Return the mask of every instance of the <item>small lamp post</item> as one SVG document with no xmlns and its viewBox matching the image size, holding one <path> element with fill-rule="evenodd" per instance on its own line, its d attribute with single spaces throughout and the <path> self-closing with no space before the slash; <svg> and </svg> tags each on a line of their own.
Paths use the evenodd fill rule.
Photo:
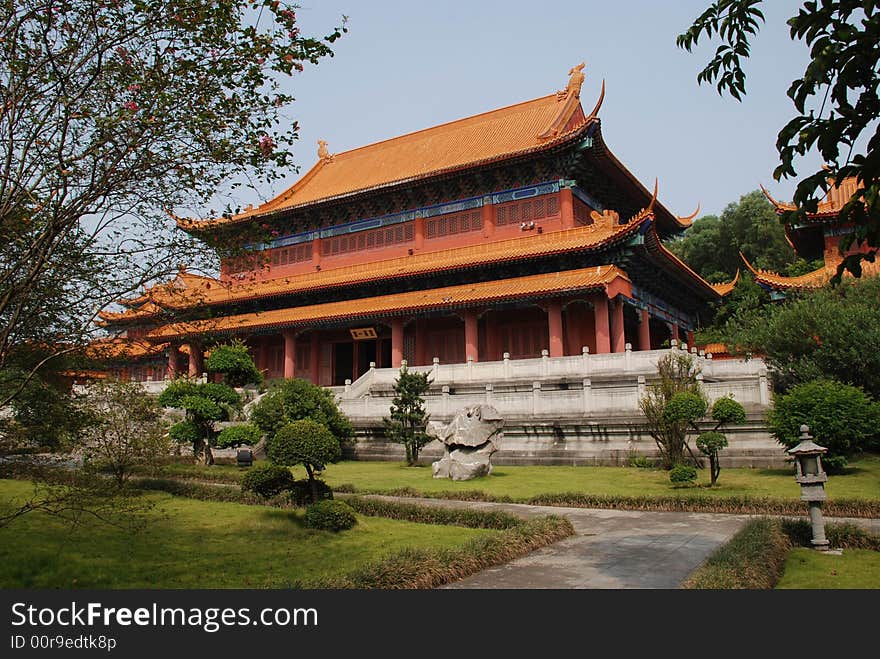
<svg viewBox="0 0 880 659">
<path fill-rule="evenodd" d="M 813 537 L 811 543 L 815 549 L 822 551 L 829 549 L 829 542 L 826 538 L 821 506 L 822 502 L 827 499 L 823 484 L 827 481 L 827 476 L 821 464 L 821 455 L 825 453 L 827 449 L 814 443 L 808 425 L 801 425 L 800 444 L 787 451 L 795 458 L 796 472 L 795 479 L 801 487 L 801 500 L 808 502 Z"/>
</svg>

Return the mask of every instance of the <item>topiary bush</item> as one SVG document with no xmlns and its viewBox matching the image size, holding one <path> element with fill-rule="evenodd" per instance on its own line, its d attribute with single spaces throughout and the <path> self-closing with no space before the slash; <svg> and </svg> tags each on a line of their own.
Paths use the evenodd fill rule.
<svg viewBox="0 0 880 659">
<path fill-rule="evenodd" d="M 305 467 L 309 481 L 312 485 L 313 501 L 317 501 L 319 497 L 314 475 L 315 471 L 322 471 L 327 463 L 337 462 L 341 457 L 341 449 L 339 441 L 327 427 L 310 419 L 302 419 L 284 426 L 268 441 L 267 448 L 268 457 L 274 463 L 287 466 L 293 466 L 301 464 Z"/>
<path fill-rule="evenodd" d="M 259 429 L 255 426 L 251 424 L 244 424 L 240 425 L 230 426 L 220 432 L 215 441 L 215 445 L 219 448 L 235 448 L 242 445 L 255 446 L 260 440 L 262 435 Z"/>
<path fill-rule="evenodd" d="M 345 502 L 337 500 L 322 500 L 308 506 L 305 515 L 306 527 L 336 532 L 352 528 L 357 522 L 354 510 Z"/>
<path fill-rule="evenodd" d="M 662 415 L 664 421 L 668 423 L 676 423 L 680 422 L 689 423 L 695 422 L 706 414 L 708 408 L 706 399 L 700 393 L 689 391 L 683 391 L 674 394 L 665 405 Z"/>
<path fill-rule="evenodd" d="M 726 424 L 740 424 L 745 423 L 747 419 L 745 411 L 742 405 L 730 396 L 725 396 L 716 400 L 712 406 L 711 411 L 711 416 L 719 425 Z"/>
<path fill-rule="evenodd" d="M 768 424 L 776 439 L 788 449 L 799 443 L 800 425 L 808 425 L 816 443 L 827 448 L 828 452 L 821 459 L 828 472 L 838 471 L 846 465 L 847 458 L 861 451 L 875 446 L 880 436 L 880 403 L 875 402 L 861 389 L 832 380 L 815 380 L 791 388 L 787 394 L 775 397 L 774 406 L 768 415 Z"/>
<path fill-rule="evenodd" d="M 251 468 L 245 474 L 241 482 L 241 492 L 253 492 L 265 498 L 269 498 L 285 491 L 293 489 L 295 482 L 292 474 L 288 468 L 278 465 L 262 464 Z"/>
<path fill-rule="evenodd" d="M 262 374 L 255 365 L 246 345 L 240 341 L 235 341 L 229 344 L 220 345 L 212 348 L 206 363 L 207 372 L 223 374 L 225 384 L 234 387 L 241 387 L 248 384 L 261 384 L 263 380 Z"/>
<path fill-rule="evenodd" d="M 251 413 L 251 421 L 268 437 L 272 437 L 285 425 L 303 419 L 310 419 L 328 428 L 340 442 L 353 436 L 353 429 L 349 421 L 339 410 L 333 394 L 321 387 L 304 380 L 295 378 L 282 380 L 257 402 Z"/>
<path fill-rule="evenodd" d="M 696 481 L 697 477 L 697 470 L 693 465 L 679 464 L 673 467 L 669 473 L 670 481 L 677 486 L 689 485 Z"/>
<path fill-rule="evenodd" d="M 198 441 L 201 436 L 201 430 L 197 424 L 190 420 L 183 420 L 172 425 L 168 430 L 169 436 L 172 440 L 180 444 L 192 444 Z"/>
<path fill-rule="evenodd" d="M 290 490 L 291 502 L 298 507 L 303 507 L 313 502 L 312 484 L 306 479 L 299 479 L 294 481 Z M 315 485 L 318 500 L 333 499 L 333 490 L 323 480 L 315 479 Z"/>
</svg>

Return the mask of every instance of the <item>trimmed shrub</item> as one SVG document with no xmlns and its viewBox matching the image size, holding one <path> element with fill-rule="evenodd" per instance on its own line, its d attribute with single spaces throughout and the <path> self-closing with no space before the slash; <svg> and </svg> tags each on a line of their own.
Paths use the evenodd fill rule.
<svg viewBox="0 0 880 659">
<path fill-rule="evenodd" d="M 716 400 L 712 406 L 711 411 L 711 418 L 720 424 L 741 424 L 746 422 L 746 414 L 742 405 L 730 396 L 725 396 Z"/>
<path fill-rule="evenodd" d="M 666 404 L 663 410 L 662 416 L 664 421 L 668 423 L 673 423 L 684 422 L 689 423 L 694 422 L 705 415 L 707 411 L 707 403 L 704 397 L 697 392 L 683 391 L 674 394 Z"/>
<path fill-rule="evenodd" d="M 305 515 L 306 527 L 336 532 L 352 528 L 357 522 L 354 510 L 345 502 L 337 500 L 322 500 L 308 506 Z"/>
<path fill-rule="evenodd" d="M 267 451 L 269 459 L 274 463 L 287 466 L 293 466 L 301 464 L 305 467 L 313 493 L 312 501 L 318 501 L 319 497 L 315 479 L 315 472 L 322 471 L 327 463 L 336 462 L 341 458 L 341 448 L 338 440 L 327 427 L 310 419 L 301 419 L 285 426 L 268 442 Z"/>
<path fill-rule="evenodd" d="M 241 492 L 253 492 L 265 498 L 269 498 L 294 487 L 294 477 L 288 468 L 279 465 L 263 464 L 251 468 L 245 474 L 241 482 Z"/>
<path fill-rule="evenodd" d="M 677 486 L 688 485 L 697 480 L 697 469 L 691 465 L 679 464 L 673 467 L 669 473 L 670 481 Z"/>
<path fill-rule="evenodd" d="M 226 344 L 213 347 L 205 364 L 208 372 L 224 374 L 224 383 L 233 387 L 241 387 L 247 384 L 262 384 L 263 376 L 254 363 L 246 345 L 240 341 L 236 341 L 230 344 Z"/>
<path fill-rule="evenodd" d="M 821 458 L 828 472 L 838 471 L 846 465 L 847 458 L 875 444 L 880 433 L 880 406 L 859 388 L 830 380 L 815 380 L 794 387 L 785 395 L 775 397 L 774 406 L 768 415 L 768 421 L 771 431 L 779 442 L 789 449 L 799 443 L 800 425 L 808 425 L 816 443 L 827 448 L 829 452 Z"/>
<path fill-rule="evenodd" d="M 201 433 L 199 426 L 190 420 L 184 420 L 172 425 L 168 430 L 169 436 L 172 440 L 180 444 L 191 444 L 199 440 Z"/>
<path fill-rule="evenodd" d="M 300 479 L 294 481 L 290 490 L 291 503 L 299 507 L 303 507 L 313 502 L 312 493 L 312 486 L 308 479 Z M 322 500 L 333 499 L 333 490 L 323 480 L 317 479 L 314 481 L 318 500 Z"/>
<path fill-rule="evenodd" d="M 261 440 L 261 432 L 257 427 L 251 424 L 241 424 L 243 425 L 230 426 L 221 431 L 214 442 L 218 448 L 234 448 L 243 445 L 254 446 Z"/>
<path fill-rule="evenodd" d="M 339 442 L 349 438 L 353 435 L 353 429 L 349 421 L 339 410 L 333 394 L 323 388 L 301 379 L 286 379 L 280 382 L 256 403 L 251 414 L 251 420 L 268 437 L 274 436 L 282 427 L 298 420 L 309 419 L 328 428 Z"/>
</svg>

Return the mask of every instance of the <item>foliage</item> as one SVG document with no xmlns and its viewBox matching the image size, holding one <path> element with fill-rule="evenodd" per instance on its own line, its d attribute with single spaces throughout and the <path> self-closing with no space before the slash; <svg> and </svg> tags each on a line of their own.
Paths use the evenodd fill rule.
<svg viewBox="0 0 880 659">
<path fill-rule="evenodd" d="M 286 379 L 280 382 L 257 402 L 251 413 L 251 421 L 268 437 L 274 436 L 282 427 L 298 420 L 309 419 L 328 428 L 340 442 L 353 436 L 353 429 L 349 421 L 339 410 L 333 394 L 327 390 L 302 379 Z"/>
<path fill-rule="evenodd" d="M 687 589 L 768 589 L 775 586 L 782 574 L 785 559 L 791 547 L 791 543 L 783 530 L 780 520 L 761 518 L 748 521 L 738 533 L 727 543 L 711 554 L 704 564 L 691 574 L 683 587 Z"/>
<path fill-rule="evenodd" d="M 638 454 L 634 454 L 629 457 L 628 462 L 629 466 L 641 469 L 654 469 L 655 467 L 654 461 L 646 456 Z"/>
<path fill-rule="evenodd" d="M 669 424 L 681 422 L 692 424 L 705 415 L 708 409 L 708 405 L 705 398 L 702 394 L 691 391 L 682 391 L 673 395 L 671 399 L 667 402 L 663 410 L 662 416 L 664 421 Z"/>
<path fill-rule="evenodd" d="M 312 491 L 312 501 L 318 501 L 318 492 L 314 472 L 323 470 L 326 464 L 338 461 L 341 457 L 341 448 L 338 440 L 328 428 L 310 419 L 301 419 L 283 427 L 268 442 L 267 450 L 269 459 L 276 464 L 287 466 L 304 465 Z"/>
<path fill-rule="evenodd" d="M 9 394 L 11 398 L 9 406 L 12 415 L 6 418 L 0 415 L 0 431 L 5 449 L 13 451 L 29 448 L 53 451 L 71 450 L 80 444 L 93 420 L 83 397 L 72 392 L 63 379 L 50 369 L 44 369 L 36 376 L 30 376 L 29 369 L 15 368 L 0 369 L 0 401 Z"/>
<path fill-rule="evenodd" d="M 719 425 L 724 424 L 740 424 L 745 423 L 746 419 L 745 411 L 742 405 L 736 401 L 730 396 L 724 396 L 716 400 L 713 404 L 711 410 L 711 416 Z"/>
<path fill-rule="evenodd" d="M 206 362 L 206 368 L 209 373 L 223 373 L 225 384 L 234 387 L 240 387 L 250 384 L 262 384 L 263 376 L 256 366 L 245 344 L 239 340 L 226 344 L 214 346 L 211 350 Z"/>
<path fill-rule="evenodd" d="M 88 406 L 96 422 L 90 429 L 84 452 L 85 463 L 111 472 L 119 485 L 123 485 L 138 465 L 148 464 L 169 452 L 169 444 L 165 436 L 165 425 L 161 419 L 161 411 L 153 398 L 147 394 L 139 383 L 110 380 L 93 385 L 88 392 Z"/>
<path fill-rule="evenodd" d="M 818 380 L 794 386 L 787 394 L 775 396 L 773 409 L 768 413 L 768 424 L 776 439 L 788 449 L 798 444 L 801 424 L 808 425 L 816 443 L 829 449 L 822 459 L 827 471 L 838 470 L 844 466 L 848 458 L 865 449 L 877 447 L 880 436 L 880 403 L 875 402 L 859 388 L 829 380 Z"/>
<path fill-rule="evenodd" d="M 665 411 L 668 403 L 678 394 L 685 394 L 703 397 L 696 377 L 700 370 L 689 353 L 671 352 L 658 359 L 658 380 L 648 386 L 646 395 L 639 400 L 639 405 L 646 418 L 649 432 L 654 439 L 660 453 L 661 466 L 665 469 L 670 469 L 675 465 L 683 462 L 686 450 L 690 452 L 687 442 L 689 423 L 686 419 L 666 418 Z"/>
<path fill-rule="evenodd" d="M 731 281 L 738 270 L 744 270 L 744 265 L 740 257 L 740 252 L 756 267 L 777 271 L 784 271 L 798 259 L 786 239 L 785 231 L 778 218 L 774 208 L 759 189 L 740 197 L 739 201 L 727 205 L 720 217 L 711 215 L 700 218 L 688 229 L 683 238 L 670 243 L 671 250 L 702 276 L 717 281 Z"/>
<path fill-rule="evenodd" d="M 203 455 L 206 464 L 213 464 L 213 454 L 210 448 L 216 440 L 217 434 L 214 428 L 214 421 L 230 421 L 242 404 L 241 397 L 229 385 L 214 383 L 199 383 L 180 378 L 169 384 L 158 398 L 158 403 L 163 406 L 186 410 L 186 421 L 171 427 L 172 438 L 179 442 L 188 439 L 192 441 L 194 455 L 198 458 Z"/>
<path fill-rule="evenodd" d="M 254 466 L 246 471 L 241 481 L 241 492 L 253 492 L 262 497 L 267 498 L 275 496 L 285 491 L 291 490 L 294 485 L 294 478 L 289 468 L 279 465 L 262 463 Z"/>
<path fill-rule="evenodd" d="M 228 427 L 223 429 L 218 435 L 215 441 L 215 445 L 219 448 L 236 448 L 242 445 L 253 447 L 260 441 L 262 434 L 258 428 L 251 424 L 243 424 Z"/>
<path fill-rule="evenodd" d="M 425 410 L 424 394 L 429 390 L 430 382 L 428 373 L 412 372 L 404 365 L 400 370 L 394 384 L 394 395 L 390 409 L 390 418 L 383 419 L 386 437 L 393 442 L 403 444 L 406 451 L 406 460 L 408 465 L 417 465 L 420 449 L 432 440 L 425 430 L 430 417 Z"/>
<path fill-rule="evenodd" d="M 774 388 L 782 394 L 793 386 L 819 378 L 833 379 L 862 388 L 876 399 L 880 398 L 880 351 L 870 348 L 880 344 L 880 277 L 870 277 L 856 281 L 844 281 L 834 289 L 826 288 L 787 298 L 784 304 L 766 308 L 763 313 L 727 327 L 725 341 L 741 349 L 763 353 L 773 373 Z"/>
<path fill-rule="evenodd" d="M 313 492 L 312 483 L 307 479 L 296 479 L 290 489 L 290 499 L 292 504 L 299 507 L 304 507 L 313 501 Z M 314 486 L 317 493 L 317 500 L 333 499 L 333 491 L 323 480 L 315 479 Z"/>
<path fill-rule="evenodd" d="M 697 478 L 697 471 L 694 466 L 687 464 L 676 464 L 669 472 L 669 478 L 672 483 L 677 486 L 685 485 L 689 485 L 695 482 Z"/>
<path fill-rule="evenodd" d="M 175 271 L 182 260 L 201 267 L 214 267 L 213 255 L 184 232 L 174 230 L 168 214 L 177 209 L 219 215 L 206 207 L 228 180 L 230 192 L 247 180 L 251 185 L 285 176 L 299 127 L 285 115 L 293 96 L 282 88 L 286 79 L 326 56 L 345 28 L 333 29 L 327 37 L 315 38 L 300 32 L 293 6 L 273 0 L 219 0 L 214 3 L 70 0 L 5 2 L 0 27 L 0 147 L 0 342 L 0 371 L 8 366 L 8 357 L 22 345 L 50 346 L 48 361 L 84 347 L 95 331 L 95 311 Z M 14 390 L 0 400 L 0 409 L 17 394 Z M 50 362 L 39 362 L 31 368 L 36 373 Z M 218 250 L 230 250 L 222 238 Z M 232 201 L 222 212 L 235 212 Z"/>
<path fill-rule="evenodd" d="M 788 22 L 791 38 L 803 41 L 810 49 L 810 60 L 802 78 L 793 81 L 787 92 L 798 114 L 780 130 L 777 141 L 780 163 L 774 172 L 775 179 L 796 177 L 796 159 L 818 153 L 822 168 L 800 178 L 793 198 L 798 210 L 786 214 L 785 222 L 803 223 L 807 212 L 814 212 L 830 181 L 855 176 L 861 184 L 840 212 L 840 222 L 854 224 L 856 232 L 842 236 L 840 247 L 844 253 L 852 246 L 861 245 L 869 254 L 856 253 L 846 257 L 838 270 L 838 276 L 846 269 L 859 277 L 863 258 L 872 262 L 880 244 L 880 161 L 875 152 L 880 140 L 875 124 L 880 112 L 880 51 L 876 46 L 880 38 L 880 10 L 875 3 L 858 0 L 808 0 Z M 750 56 L 750 42 L 765 19 L 759 8 L 762 0 L 714 0 L 685 33 L 678 36 L 676 44 L 690 51 L 703 35 L 711 39 L 716 33 L 722 42 L 707 65 L 698 75 L 698 82 L 715 83 L 719 93 L 728 92 L 739 101 L 746 92 L 742 60 Z"/>
<path fill-rule="evenodd" d="M 311 504 L 306 508 L 305 517 L 306 527 L 335 532 L 350 529 L 358 523 L 354 511 L 347 503 L 337 500 L 322 500 Z"/>
</svg>

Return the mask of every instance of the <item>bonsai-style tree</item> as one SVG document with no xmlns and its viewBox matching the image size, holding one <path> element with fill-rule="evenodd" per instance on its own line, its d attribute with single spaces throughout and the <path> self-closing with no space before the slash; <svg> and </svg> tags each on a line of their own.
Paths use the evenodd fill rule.
<svg viewBox="0 0 880 659">
<path fill-rule="evenodd" d="M 282 427 L 268 443 L 267 450 L 269 459 L 275 464 L 289 467 L 302 464 L 307 472 L 313 502 L 318 501 L 319 496 L 315 473 L 323 470 L 326 464 L 337 462 L 341 457 L 341 449 L 339 441 L 327 427 L 310 419 L 301 419 Z"/>
<path fill-rule="evenodd" d="M 245 344 L 240 339 L 227 344 L 219 345 L 212 348 L 206 363 L 206 368 L 209 373 L 221 373 L 224 377 L 224 383 L 233 387 L 242 387 L 248 384 L 260 385 L 263 381 L 263 376 L 256 366 Z"/>
<path fill-rule="evenodd" d="M 276 385 L 256 403 L 251 413 L 251 421 L 269 438 L 274 437 L 282 427 L 301 419 L 310 419 L 325 427 L 341 442 L 353 436 L 353 429 L 347 418 L 340 412 L 333 394 L 325 389 L 302 379 L 286 379 Z"/>
<path fill-rule="evenodd" d="M 186 410 L 186 418 L 169 429 L 169 436 L 179 443 L 192 443 L 195 459 L 203 458 L 205 464 L 212 465 L 214 461 L 211 449 L 217 434 L 214 428 L 214 421 L 230 421 L 241 406 L 241 399 L 238 393 L 228 385 L 213 383 L 196 383 L 185 380 L 178 380 L 168 385 L 158 398 L 159 405 Z"/>
<path fill-rule="evenodd" d="M 424 404 L 424 395 L 431 384 L 427 373 L 410 372 L 404 364 L 394 384 L 395 395 L 390 408 L 390 418 L 383 418 L 386 437 L 391 441 L 405 445 L 407 465 L 413 466 L 418 463 L 420 449 L 432 440 L 426 432 L 429 416 L 426 412 Z"/>
<path fill-rule="evenodd" d="M 729 423 L 743 423 L 746 418 L 744 408 L 731 397 L 721 397 L 711 407 L 711 417 L 717 423 L 712 430 L 699 434 L 696 444 L 699 450 L 709 458 L 711 485 L 715 485 L 720 472 L 720 466 L 718 454 L 727 444 L 726 436 L 719 431 L 722 425 Z M 709 405 L 702 393 L 680 392 L 671 397 L 664 410 L 664 419 L 671 424 L 680 424 L 684 426 L 685 438 L 689 429 L 700 433 L 698 421 L 707 415 Z M 691 454 L 696 463 L 696 458 Z M 685 440 L 685 446 L 689 449 Z"/>
<path fill-rule="evenodd" d="M 662 467 L 668 470 L 685 461 L 685 451 L 689 453 L 694 463 L 699 464 L 687 443 L 690 417 L 697 413 L 696 419 L 705 414 L 706 404 L 697 379 L 699 368 L 690 354 L 673 352 L 665 355 L 658 361 L 658 381 L 648 386 L 647 394 L 639 400 L 639 405 L 646 418 L 649 432 L 654 439 L 660 453 L 660 462 Z M 682 394 L 687 394 L 668 409 L 674 397 Z"/>
<path fill-rule="evenodd" d="M 215 442 L 215 446 L 219 448 L 237 448 L 244 445 L 254 447 L 260 441 L 262 434 L 258 428 L 251 424 L 245 423 L 245 424 L 230 426 L 222 430 L 217 436 Z"/>
</svg>

